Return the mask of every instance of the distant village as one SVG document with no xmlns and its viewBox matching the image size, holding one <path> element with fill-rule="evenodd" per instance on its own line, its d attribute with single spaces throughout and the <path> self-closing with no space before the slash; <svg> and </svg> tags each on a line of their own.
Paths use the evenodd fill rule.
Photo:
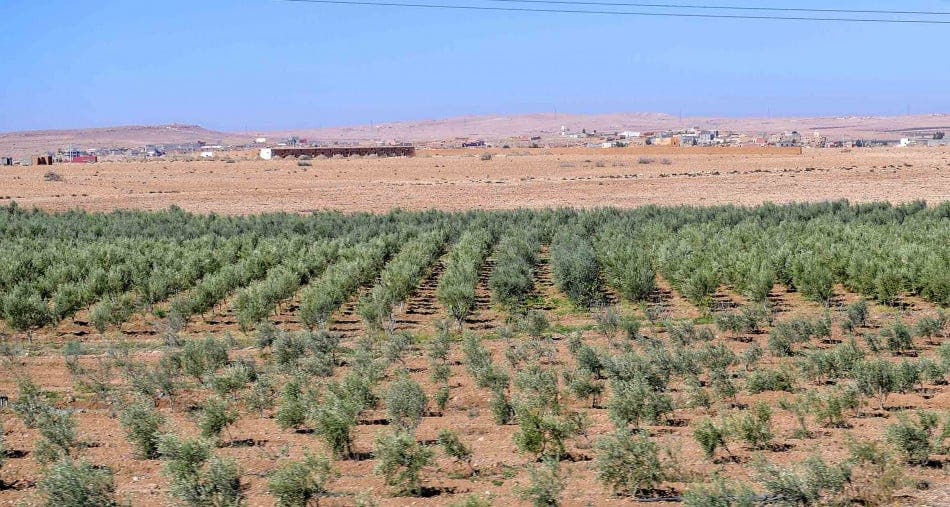
<svg viewBox="0 0 950 507">
<path fill-rule="evenodd" d="M 452 140 L 423 143 L 428 148 L 516 147 L 583 147 L 618 148 L 639 146 L 692 147 L 773 147 L 854 148 L 896 146 L 950 146 L 950 141 L 943 131 L 928 130 L 908 133 L 908 137 L 897 140 L 891 139 L 833 140 L 818 131 L 805 135 L 796 131 L 768 134 L 753 134 L 694 128 L 679 130 L 653 131 L 620 131 L 608 132 L 583 129 L 579 132 L 573 132 L 562 126 L 560 132 L 556 137 L 546 136 L 525 136 L 496 141 L 460 137 Z"/>
<path fill-rule="evenodd" d="M 0 154 L 0 166 L 23 165 L 51 165 L 55 163 L 90 163 L 109 160 L 122 161 L 176 158 L 181 159 L 210 159 L 229 157 L 228 153 L 254 151 L 268 147 L 325 147 L 400 146 L 413 145 L 420 149 L 540 148 L 580 147 L 605 149 L 649 146 L 686 148 L 695 147 L 727 147 L 834 148 L 903 147 L 921 146 L 926 147 L 950 146 L 950 139 L 942 130 L 927 130 L 903 132 L 906 136 L 898 139 L 880 139 L 834 140 L 818 131 L 805 134 L 795 131 L 767 134 L 754 134 L 694 128 L 679 130 L 651 131 L 616 131 L 610 132 L 582 129 L 578 133 L 562 126 L 559 131 L 543 132 L 539 135 L 490 139 L 463 137 L 443 140 L 409 143 L 398 140 L 368 142 L 364 140 L 311 141 L 305 138 L 291 137 L 269 142 L 268 138 L 257 138 L 248 143 L 238 145 L 198 141 L 189 143 L 148 145 L 137 147 L 84 148 L 70 147 L 35 155 L 27 159 L 16 159 Z"/>
</svg>

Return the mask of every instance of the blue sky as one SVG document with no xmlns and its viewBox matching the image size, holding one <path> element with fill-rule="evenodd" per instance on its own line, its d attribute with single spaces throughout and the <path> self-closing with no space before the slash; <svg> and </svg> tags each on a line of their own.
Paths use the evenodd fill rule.
<svg viewBox="0 0 950 507">
<path fill-rule="evenodd" d="M 884 25 L 680 19 L 569 14 L 489 13 L 287 3 L 273 0 L 59 1 L 1 0 L 0 54 L 6 55 L 0 80 L 0 131 L 180 122 L 233 131 L 307 128 L 475 114 L 510 114 L 535 112 L 590 113 L 644 111 L 697 116 L 795 116 L 950 112 L 950 68 L 945 57 L 950 25 Z M 950 10 L 948 1 L 838 1 L 836 7 Z M 780 0 L 764 2 L 722 0 L 719 5 L 830 7 L 829 2 Z M 485 0 L 443 0 L 447 3 L 491 4 Z"/>
</svg>

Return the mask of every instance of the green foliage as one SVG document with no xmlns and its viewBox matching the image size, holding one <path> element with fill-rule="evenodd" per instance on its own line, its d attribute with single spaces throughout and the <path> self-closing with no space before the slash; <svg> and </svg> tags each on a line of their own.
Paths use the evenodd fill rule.
<svg viewBox="0 0 950 507">
<path fill-rule="evenodd" d="M 385 324 L 391 332 L 393 327 L 392 314 L 395 306 L 405 300 L 414 290 L 431 265 L 442 252 L 449 234 L 440 229 L 424 234 L 405 243 L 399 253 L 395 255 L 383 269 L 378 282 L 371 291 L 361 297 L 358 303 L 358 311 L 369 326 L 378 329 Z"/>
<path fill-rule="evenodd" d="M 471 468 L 472 460 L 472 450 L 463 443 L 459 438 L 457 433 L 451 430 L 444 429 L 439 432 L 437 441 L 442 448 L 446 455 L 457 461 L 467 463 Z"/>
<path fill-rule="evenodd" d="M 419 383 L 406 376 L 404 376 L 391 383 L 385 398 L 387 417 L 392 425 L 405 429 L 415 429 L 420 423 L 428 402 L 426 395 Z"/>
<path fill-rule="evenodd" d="M 792 392 L 794 389 L 791 374 L 786 370 L 771 370 L 759 369 L 751 372 L 746 379 L 746 386 L 750 394 L 756 394 L 767 391 L 781 391 Z"/>
<path fill-rule="evenodd" d="M 12 409 L 20 418 L 27 428 L 35 428 L 41 416 L 49 412 L 52 408 L 48 402 L 47 396 L 38 385 L 27 379 L 21 379 L 18 383 L 18 397 L 11 405 Z"/>
<path fill-rule="evenodd" d="M 769 494 L 782 498 L 785 503 L 798 505 L 814 505 L 823 503 L 831 495 L 841 492 L 851 477 L 851 470 L 847 463 L 830 465 L 818 456 L 812 456 L 796 467 L 788 469 L 765 463 L 757 464 L 759 482 L 765 487 Z"/>
<path fill-rule="evenodd" d="M 306 507 L 312 499 L 318 498 L 328 493 L 327 485 L 329 481 L 338 476 L 338 472 L 334 470 L 329 460 L 324 457 L 306 454 L 302 461 L 288 463 L 275 470 L 270 476 L 268 483 L 268 490 L 277 500 L 277 507 Z"/>
<path fill-rule="evenodd" d="M 83 460 L 76 460 L 66 457 L 51 465 L 37 484 L 37 489 L 46 497 L 45 504 L 50 507 L 110 507 L 118 505 L 115 498 L 115 486 L 112 472 L 108 469 L 96 467 Z"/>
<path fill-rule="evenodd" d="M 186 342 L 181 352 L 180 358 L 182 371 L 200 381 L 210 375 L 227 363 L 228 359 L 228 347 L 225 342 L 217 340 L 211 336 L 207 336 L 204 340 L 193 340 Z"/>
<path fill-rule="evenodd" d="M 430 463 L 433 453 L 429 448 L 416 442 L 412 434 L 406 431 L 397 431 L 389 434 L 379 434 L 375 441 L 375 455 L 378 461 L 374 469 L 375 472 L 383 477 L 387 486 L 397 495 L 415 496 L 421 493 L 421 470 Z"/>
<path fill-rule="evenodd" d="M 441 385 L 432 398 L 441 413 L 445 411 L 448 402 L 450 398 L 450 389 L 448 385 Z"/>
<path fill-rule="evenodd" d="M 842 328 L 851 332 L 860 327 L 867 325 L 868 317 L 868 307 L 867 302 L 863 300 L 860 300 L 851 304 L 846 307 L 846 318 L 842 324 Z"/>
<path fill-rule="evenodd" d="M 495 264 L 489 279 L 489 285 L 492 291 L 494 299 L 507 308 L 512 309 L 521 306 L 534 285 L 533 276 L 540 244 L 536 236 L 530 231 L 520 231 L 504 237 L 500 240 L 493 255 Z"/>
<path fill-rule="evenodd" d="M 607 403 L 608 414 L 611 420 L 617 428 L 639 427 L 642 420 L 652 423 L 660 422 L 664 417 L 672 411 L 672 401 L 669 395 L 652 387 L 647 380 L 640 378 L 629 380 L 615 380 L 611 382 L 611 396 Z"/>
<path fill-rule="evenodd" d="M 693 431 L 693 435 L 707 459 L 713 459 L 717 449 L 721 448 L 729 452 L 726 441 L 727 435 L 725 428 L 717 426 L 710 419 L 704 419 L 695 426 Z"/>
<path fill-rule="evenodd" d="M 627 429 L 618 429 L 614 434 L 602 438 L 596 442 L 595 464 L 598 481 L 609 487 L 616 493 L 631 496 L 640 496 L 655 490 L 659 483 L 667 477 L 659 457 L 659 449 L 655 442 L 643 433 L 631 434 Z"/>
<path fill-rule="evenodd" d="M 529 470 L 529 481 L 528 486 L 518 491 L 519 497 L 535 507 L 555 507 L 560 505 L 560 498 L 565 488 L 564 480 L 559 468 L 559 463 L 555 460 L 546 460 Z"/>
<path fill-rule="evenodd" d="M 879 400 L 880 407 L 883 411 L 887 396 L 898 388 L 899 382 L 897 368 L 891 363 L 882 359 L 862 361 L 855 365 L 854 372 L 854 377 L 857 383 L 857 387 L 862 394 L 869 396 L 876 396 Z"/>
<path fill-rule="evenodd" d="M 557 287 L 568 296 L 570 300 L 580 307 L 588 308 L 598 301 L 600 294 L 599 268 L 593 246 L 587 238 L 578 233 L 571 231 L 563 231 L 556 235 L 550 249 L 552 273 Z"/>
<path fill-rule="evenodd" d="M 609 230 L 600 235 L 595 245 L 598 260 L 607 283 L 611 287 L 627 300 L 635 302 L 645 299 L 649 294 L 655 290 L 655 280 L 656 274 L 651 264 L 649 253 L 644 249 L 633 244 L 627 236 L 620 231 Z"/>
<path fill-rule="evenodd" d="M 217 440 L 224 429 L 237 421 L 238 415 L 237 411 L 225 401 L 216 397 L 211 397 L 205 401 L 198 425 L 202 436 L 209 439 Z"/>
<path fill-rule="evenodd" d="M 159 453 L 166 461 L 164 472 L 170 481 L 172 494 L 184 504 L 195 507 L 201 507 L 210 505 L 223 507 L 240 505 L 243 499 L 240 483 L 241 471 L 235 462 L 228 458 L 220 458 L 211 454 L 211 443 L 203 440 L 182 440 L 173 436 L 166 436 L 160 442 Z"/>
<path fill-rule="evenodd" d="M 436 293 L 438 299 L 461 328 L 464 319 L 474 307 L 476 298 L 475 291 L 478 278 L 478 271 L 488 254 L 493 239 L 490 233 L 481 227 L 476 227 L 465 232 L 449 253 Z"/>
<path fill-rule="evenodd" d="M 341 392 L 342 388 L 338 386 L 327 390 L 321 403 L 315 405 L 310 417 L 313 422 L 315 433 L 322 438 L 338 457 L 347 457 L 352 455 L 352 429 L 356 426 L 358 414 L 362 406 L 359 401 L 346 392 Z"/>
<path fill-rule="evenodd" d="M 683 506 L 688 507 L 752 507 L 758 504 L 758 500 L 749 486 L 733 486 L 729 484 L 720 476 L 716 475 L 710 483 L 692 485 L 683 495 Z"/>
<path fill-rule="evenodd" d="M 906 351 L 913 350 L 914 346 L 909 328 L 901 321 L 897 320 L 888 328 L 883 331 L 882 335 L 885 339 L 885 345 L 888 350 L 896 354 L 900 354 Z"/>
<path fill-rule="evenodd" d="M 76 432 L 77 424 L 73 412 L 68 410 L 52 409 L 40 414 L 36 422 L 36 426 L 41 438 L 37 443 L 34 455 L 38 462 L 45 464 L 51 463 L 64 458 L 69 458 L 80 444 Z"/>
<path fill-rule="evenodd" d="M 748 444 L 754 449 L 764 449 L 768 447 L 772 440 L 772 434 L 771 421 L 772 413 L 771 408 L 766 404 L 761 402 L 755 404 L 748 410 L 730 420 L 728 424 L 730 434 L 733 434 Z"/>
<path fill-rule="evenodd" d="M 307 416 L 307 410 L 308 404 L 304 398 L 299 379 L 293 378 L 284 385 L 281 395 L 276 416 L 276 420 L 279 426 L 283 429 L 299 428 L 305 421 Z"/>
<path fill-rule="evenodd" d="M 944 440 L 950 438 L 950 434 L 947 430 L 950 426 L 946 427 L 942 433 L 938 432 L 939 419 L 936 413 L 925 411 L 917 411 L 915 420 L 902 413 L 898 415 L 898 422 L 887 427 L 886 434 L 887 441 L 896 447 L 901 452 L 908 463 L 919 464 L 927 463 L 931 454 L 943 452 L 948 448 L 944 445 Z"/>
<path fill-rule="evenodd" d="M 159 433 L 160 428 L 164 422 L 164 418 L 153 406 L 143 403 L 128 406 L 120 415 L 120 422 L 126 432 L 127 438 L 132 444 L 140 458 L 151 459 L 158 457 Z"/>
</svg>

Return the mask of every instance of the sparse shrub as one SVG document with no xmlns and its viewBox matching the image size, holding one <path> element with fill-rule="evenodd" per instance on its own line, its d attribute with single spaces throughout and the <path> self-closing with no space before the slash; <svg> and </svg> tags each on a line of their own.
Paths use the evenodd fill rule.
<svg viewBox="0 0 950 507">
<path fill-rule="evenodd" d="M 893 496 L 896 491 L 907 485 L 907 479 L 904 472 L 904 462 L 880 442 L 874 441 L 849 441 L 848 445 L 850 452 L 849 462 L 853 464 L 851 481 L 853 493 L 850 501 L 860 504 L 869 505 L 885 505 L 893 501 Z"/>
<path fill-rule="evenodd" d="M 37 485 L 39 491 L 46 497 L 45 504 L 50 507 L 110 507 L 118 505 L 114 497 L 115 487 L 112 471 L 106 468 L 98 468 L 83 460 L 75 460 L 67 457 L 58 461 L 47 469 Z"/>
<path fill-rule="evenodd" d="M 493 155 L 490 153 L 484 153 L 480 155 L 480 160 L 483 161 L 489 161 L 492 159 Z"/>
<path fill-rule="evenodd" d="M 493 421 L 499 425 L 505 425 L 510 423 L 514 417 L 514 409 L 507 395 L 503 389 L 493 389 L 490 404 L 490 409 Z"/>
<path fill-rule="evenodd" d="M 445 409 L 450 398 L 450 390 L 448 385 L 441 385 L 432 398 L 441 413 L 444 413 Z"/>
<path fill-rule="evenodd" d="M 553 414 L 525 404 L 517 404 L 515 408 L 515 417 L 519 427 L 513 436 L 514 442 L 519 451 L 533 454 L 540 458 L 544 457 L 559 460 L 566 455 L 565 442 L 576 434 L 582 429 L 577 425 L 578 420 Z"/>
<path fill-rule="evenodd" d="M 828 465 L 820 456 L 811 456 L 794 469 L 787 469 L 766 463 L 757 464 L 759 481 L 771 495 L 781 498 L 785 502 L 796 505 L 814 505 L 822 503 L 828 496 L 841 492 L 844 488 L 851 476 L 851 471 L 846 463 L 834 465 Z"/>
<path fill-rule="evenodd" d="M 530 336 L 536 339 L 541 339 L 550 328 L 550 324 L 546 316 L 541 311 L 529 310 L 523 317 L 519 323 L 521 330 Z"/>
<path fill-rule="evenodd" d="M 601 332 L 605 337 L 610 338 L 614 336 L 620 328 L 621 317 L 613 307 L 606 307 L 594 313 L 595 321 L 599 332 Z"/>
<path fill-rule="evenodd" d="M 240 484 L 241 471 L 235 462 L 228 458 L 220 458 L 211 454 L 211 443 L 201 440 L 182 440 L 172 436 L 166 436 L 160 441 L 159 452 L 166 461 L 164 472 L 170 481 L 172 494 L 185 504 L 193 507 L 216 506 L 224 507 L 240 505 L 243 499 Z"/>
<path fill-rule="evenodd" d="M 846 306 L 846 318 L 842 324 L 842 328 L 846 331 L 852 332 L 857 328 L 865 326 L 867 324 L 868 314 L 868 306 L 866 301 L 861 300 Z"/>
<path fill-rule="evenodd" d="M 914 331 L 916 335 L 927 339 L 932 344 L 940 344 L 935 338 L 942 335 L 945 337 L 945 331 L 948 321 L 948 315 L 941 311 L 936 317 L 926 316 L 920 317 L 914 327 Z"/>
<path fill-rule="evenodd" d="M 288 463 L 279 468 L 272 473 L 268 482 L 268 491 L 277 498 L 277 507 L 306 507 L 312 499 L 318 499 L 328 493 L 327 483 L 339 474 L 333 468 L 330 461 L 324 457 L 307 453 L 302 461 Z"/>
<path fill-rule="evenodd" d="M 230 406 L 227 402 L 217 397 L 211 397 L 205 401 L 200 420 L 198 425 L 203 437 L 217 440 L 224 429 L 237 421 L 238 415 L 237 411 Z"/>
<path fill-rule="evenodd" d="M 277 395 L 277 393 L 273 378 L 268 375 L 259 375 L 254 382 L 244 397 L 244 402 L 248 409 L 258 413 L 260 417 L 263 417 L 265 411 L 274 407 Z"/>
<path fill-rule="evenodd" d="M 356 426 L 360 405 L 358 401 L 334 389 L 329 389 L 325 394 L 322 402 L 316 405 L 311 415 L 315 433 L 323 439 L 338 457 L 348 457 L 352 455 L 352 428 Z"/>
<path fill-rule="evenodd" d="M 64 458 L 69 458 L 75 448 L 79 446 L 76 430 L 76 421 L 72 412 L 68 410 L 52 409 L 38 416 L 36 426 L 42 439 L 37 442 L 34 455 L 40 464 L 48 464 Z"/>
<path fill-rule="evenodd" d="M 284 386 L 281 396 L 276 416 L 276 420 L 279 426 L 283 429 L 298 428 L 305 422 L 307 413 L 307 404 L 303 398 L 303 393 L 298 379 L 294 378 L 287 382 Z"/>
<path fill-rule="evenodd" d="M 48 403 L 46 395 L 39 386 L 28 379 L 24 379 L 18 382 L 18 397 L 11 405 L 13 410 L 20 418 L 27 428 L 35 428 L 40 417 L 44 414 L 48 413 L 52 408 Z"/>
<path fill-rule="evenodd" d="M 888 427 L 886 431 L 886 440 L 896 447 L 903 455 L 908 463 L 917 464 L 924 464 L 928 462 L 931 454 L 944 451 L 942 440 L 950 437 L 950 431 L 945 428 L 944 434 L 937 433 L 939 420 L 935 413 L 926 411 L 918 411 L 916 421 L 902 413 L 898 415 L 899 422 Z"/>
<path fill-rule="evenodd" d="M 50 182 L 61 182 L 65 180 L 59 173 L 52 171 L 47 171 L 44 175 L 44 180 Z"/>
<path fill-rule="evenodd" d="M 710 419 L 704 419 L 697 424 L 693 431 L 693 436 L 703 451 L 706 458 L 712 460 L 715 456 L 716 450 L 720 448 L 724 449 L 731 455 L 726 443 L 727 434 L 724 428 L 716 426 Z"/>
<path fill-rule="evenodd" d="M 896 390 L 898 382 L 896 368 L 889 362 L 882 359 L 862 361 L 855 366 L 854 377 L 857 382 L 857 386 L 861 393 L 868 396 L 874 396 L 878 397 L 880 409 L 883 410 L 888 395 Z"/>
<path fill-rule="evenodd" d="M 272 346 L 278 335 L 278 329 L 269 321 L 265 320 L 257 325 L 256 329 L 257 343 L 257 347 L 262 350 Z"/>
<path fill-rule="evenodd" d="M 746 380 L 746 386 L 750 394 L 756 394 L 767 391 L 782 391 L 791 392 L 794 390 L 791 376 L 787 371 L 781 370 L 760 370 L 753 371 L 749 374 Z"/>
<path fill-rule="evenodd" d="M 275 363 L 285 371 L 290 371 L 297 367 L 299 361 L 306 355 L 307 349 L 307 341 L 304 333 L 294 333 L 278 332 L 272 346 L 272 354 Z"/>
<path fill-rule="evenodd" d="M 713 478 L 712 482 L 693 485 L 683 494 L 683 503 L 685 507 L 752 507 L 758 504 L 758 499 L 751 488 L 745 485 L 733 486 L 727 483 L 722 477 L 717 474 Z"/>
<path fill-rule="evenodd" d="M 219 396 L 226 397 L 242 389 L 249 383 L 255 381 L 257 374 L 253 362 L 243 360 L 226 367 L 220 374 L 215 375 L 211 383 L 214 390 Z"/>
<path fill-rule="evenodd" d="M 389 363 L 404 363 L 405 356 L 411 351 L 413 344 L 413 337 L 406 333 L 401 333 L 392 336 L 385 342 L 383 351 L 385 357 Z"/>
<path fill-rule="evenodd" d="M 883 331 L 882 335 L 885 339 L 886 348 L 893 353 L 900 354 L 906 351 L 913 350 L 914 346 L 909 328 L 902 322 L 902 321 L 897 320 L 888 328 Z"/>
<path fill-rule="evenodd" d="M 845 414 L 845 410 L 853 410 L 859 407 L 859 401 L 857 397 L 857 393 L 853 388 L 849 388 L 835 392 L 830 392 L 823 394 L 817 394 L 814 392 L 809 392 L 805 399 L 810 412 L 814 414 L 817 421 L 824 427 L 828 428 L 835 427 L 840 428 L 847 427 L 847 422 Z"/>
<path fill-rule="evenodd" d="M 655 390 L 645 379 L 635 379 L 630 381 L 616 380 L 611 383 L 612 394 L 607 403 L 608 412 L 611 420 L 617 428 L 638 428 L 642 419 L 653 424 L 663 419 L 668 413 L 672 412 L 672 401 L 668 394 Z"/>
<path fill-rule="evenodd" d="M 143 403 L 128 406 L 120 415 L 120 422 L 126 432 L 127 438 L 133 445 L 139 457 L 146 459 L 158 458 L 159 430 L 165 419 L 153 406 Z"/>
<path fill-rule="evenodd" d="M 398 496 L 406 495 L 415 496 L 421 493 L 421 470 L 430 463 L 433 453 L 429 448 L 416 442 L 412 434 L 406 431 L 397 431 L 390 434 L 379 434 L 375 441 L 375 455 L 378 461 L 374 469 L 375 473 L 383 476 L 386 484 Z"/>
<path fill-rule="evenodd" d="M 746 411 L 729 421 L 730 433 L 735 435 L 748 444 L 754 449 L 764 449 L 768 447 L 772 440 L 771 418 L 772 414 L 771 408 L 766 404 L 761 402 L 754 404 L 750 410 Z"/>
<path fill-rule="evenodd" d="M 457 461 L 462 462 L 468 465 L 470 469 L 473 469 L 472 464 L 472 450 L 463 443 L 459 438 L 457 433 L 443 428 L 438 435 L 438 443 L 442 448 L 446 455 Z"/>
<path fill-rule="evenodd" d="M 187 342 L 181 352 L 181 367 L 184 372 L 199 381 L 212 374 L 218 369 L 226 364 L 228 360 L 228 349 L 227 344 L 208 335 L 204 340 L 192 340 Z"/>
<path fill-rule="evenodd" d="M 427 397 L 421 386 L 415 381 L 407 377 L 402 377 L 391 384 L 386 395 L 386 412 L 390 423 L 404 429 L 415 429 L 420 423 L 428 402 Z"/>
<path fill-rule="evenodd" d="M 559 463 L 555 460 L 546 460 L 529 470 L 529 481 L 528 486 L 518 491 L 519 497 L 528 502 L 535 507 L 555 507 L 560 505 L 560 498 L 565 486 L 563 478 L 559 469 Z"/>
<path fill-rule="evenodd" d="M 655 490 L 659 483 L 664 480 L 666 475 L 659 457 L 659 449 L 655 442 L 643 433 L 634 435 L 625 429 L 618 429 L 614 434 L 602 438 L 596 442 L 595 463 L 598 481 L 609 487 L 616 493 L 631 496 L 640 496 Z"/>
</svg>

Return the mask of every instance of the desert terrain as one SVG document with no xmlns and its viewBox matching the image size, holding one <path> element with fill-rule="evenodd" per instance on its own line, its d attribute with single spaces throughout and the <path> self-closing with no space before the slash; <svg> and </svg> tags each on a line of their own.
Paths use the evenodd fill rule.
<svg viewBox="0 0 950 507">
<path fill-rule="evenodd" d="M 278 211 L 304 213 L 315 210 L 370 211 L 441 209 L 446 210 L 613 206 L 627 208 L 648 205 L 748 205 L 845 199 L 857 202 L 886 201 L 898 203 L 919 200 L 938 202 L 950 198 L 950 148 L 805 149 L 802 155 L 753 154 L 723 150 L 724 154 L 690 154 L 689 149 L 660 151 L 631 148 L 597 149 L 576 148 L 528 150 L 419 150 L 417 157 L 384 159 L 258 160 L 255 153 L 224 155 L 213 161 L 104 162 L 93 164 L 64 164 L 51 167 L 0 167 L 0 206 L 15 201 L 21 206 L 60 211 L 77 208 L 92 211 L 123 209 L 161 210 L 176 205 L 188 211 L 245 214 Z M 50 170 L 60 176 L 62 181 L 47 181 Z"/>
</svg>

